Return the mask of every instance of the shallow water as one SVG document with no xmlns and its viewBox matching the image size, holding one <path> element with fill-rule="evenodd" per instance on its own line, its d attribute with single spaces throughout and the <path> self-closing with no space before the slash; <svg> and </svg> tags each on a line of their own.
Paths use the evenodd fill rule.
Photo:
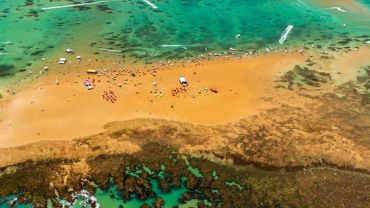
<svg viewBox="0 0 370 208">
<path fill-rule="evenodd" d="M 168 208 L 177 207 L 182 208 L 197 207 L 199 200 L 193 199 L 186 201 L 183 200 L 183 194 L 187 192 L 193 192 L 197 190 L 188 190 L 185 185 L 187 178 L 182 176 L 181 181 L 181 185 L 178 187 L 171 187 L 168 192 L 163 192 L 159 186 L 158 180 L 152 178 L 150 182 L 154 195 L 143 200 L 139 199 L 137 195 L 131 194 L 129 199 L 123 199 L 122 194 L 114 183 L 113 177 L 111 178 L 108 190 L 95 185 L 96 190 L 94 195 L 92 195 L 88 192 L 84 190 L 80 192 L 71 194 L 75 200 L 75 203 L 71 204 L 63 199 L 57 199 L 62 206 L 74 208 L 87 208 L 91 207 L 88 202 L 91 200 L 95 201 L 102 208 L 117 208 L 121 207 L 128 208 L 136 208 L 146 204 L 153 206 L 157 197 L 163 199 L 164 203 L 164 208 Z M 165 166 L 161 165 L 160 171 L 157 173 L 152 170 L 143 164 L 142 168 L 137 168 L 133 171 L 128 167 L 126 168 L 125 175 L 136 177 L 140 177 L 141 173 L 144 171 L 151 175 L 163 175 L 164 179 L 165 171 Z M 0 208 L 8 208 L 10 203 L 13 199 L 17 199 L 18 195 L 12 195 L 0 198 Z M 19 204 L 17 200 L 15 207 L 24 208 L 29 208 L 33 206 L 30 204 Z M 193 173 L 193 170 L 199 170 L 196 168 L 192 168 L 186 158 L 186 163 L 189 167 L 189 171 Z M 212 205 L 208 200 L 201 201 L 208 207 Z M 53 207 L 50 198 L 48 201 L 47 207 Z"/>
<path fill-rule="evenodd" d="M 130 200 L 123 200 L 116 186 L 112 184 L 107 191 L 97 187 L 94 197 L 101 208 L 109 207 L 110 208 L 119 208 L 117 207 L 134 208 L 140 207 L 145 203 L 152 206 L 155 201 L 155 197 L 151 197 L 145 200 L 140 200 L 134 195 L 132 195 Z M 184 183 L 181 187 L 172 189 L 167 193 L 162 192 L 159 188 L 158 182 L 156 180 L 152 180 L 151 183 L 153 192 L 156 193 L 156 196 L 162 198 L 165 203 L 164 208 L 171 208 L 177 205 L 182 208 L 195 207 L 199 201 L 194 199 L 182 204 L 179 203 L 181 198 L 183 194 L 189 190 L 185 188 Z M 70 203 L 65 202 L 66 207 L 76 208 L 91 207 L 88 203 L 86 203 L 87 199 L 77 198 L 74 205 L 67 205 Z M 0 198 L 0 208 L 9 208 L 9 202 L 16 198 L 16 195 L 11 195 L 11 196 Z M 30 204 L 22 204 L 16 203 L 15 207 L 20 208 L 29 208 L 33 206 Z M 52 207 L 50 200 L 47 207 Z M 210 206 L 209 202 L 205 200 L 204 202 Z M 61 203 L 64 200 L 60 200 Z"/>
<path fill-rule="evenodd" d="M 11 195 L 6 197 L 0 198 L 0 208 L 8 208 L 10 207 L 9 205 L 9 201 L 10 203 L 13 199 L 17 198 L 18 195 Z M 32 205 L 30 204 L 19 204 L 18 202 L 14 204 L 14 207 L 19 208 L 32 208 Z"/>
<path fill-rule="evenodd" d="M 360 24 L 351 24 L 348 19 L 347 27 L 343 27 L 343 15 L 335 11 L 329 11 L 312 4 L 310 0 L 248 0 L 238 1 L 234 0 L 172 1 L 150 1 L 159 9 L 154 9 L 144 1 L 136 0 L 113 1 L 85 6 L 43 10 L 41 9 L 72 4 L 74 2 L 64 0 L 51 2 L 44 0 L 0 0 L 0 76 L 10 75 L 15 72 L 32 69 L 34 63 L 44 57 L 48 59 L 64 54 L 64 49 L 70 47 L 79 52 L 101 53 L 107 55 L 116 55 L 121 51 L 127 56 L 146 61 L 194 56 L 209 52 L 219 52 L 234 48 L 241 53 L 254 49 L 277 45 L 281 34 L 288 25 L 294 25 L 294 29 L 284 44 L 290 46 L 314 43 L 329 46 L 329 40 L 333 42 L 342 40 L 349 36 L 361 37 L 368 34 L 370 29 L 369 21 L 362 20 Z M 89 42 L 97 42 L 93 48 L 89 46 Z M 363 0 L 363 4 L 369 4 L 368 0 Z M 237 34 L 241 34 L 239 39 L 234 38 Z M 9 41 L 14 44 L 5 43 Z M 100 50 L 108 49 L 113 51 Z"/>
</svg>

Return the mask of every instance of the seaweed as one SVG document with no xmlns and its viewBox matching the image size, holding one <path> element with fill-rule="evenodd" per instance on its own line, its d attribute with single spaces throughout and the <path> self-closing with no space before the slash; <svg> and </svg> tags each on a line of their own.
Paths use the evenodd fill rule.
<svg viewBox="0 0 370 208">
<path fill-rule="evenodd" d="M 9 76 L 14 74 L 15 73 L 14 71 L 15 69 L 15 65 L 5 64 L 1 64 L 0 67 L 0 76 Z"/>
<path fill-rule="evenodd" d="M 327 83 L 331 80 L 331 76 L 329 73 L 316 71 L 317 70 L 312 70 L 307 67 L 302 67 L 298 65 L 296 65 L 293 70 L 291 70 L 287 72 L 281 77 L 280 81 L 288 84 L 288 89 L 292 89 L 297 86 L 301 87 L 306 85 L 314 87 L 321 87 L 323 83 L 324 84 Z"/>
</svg>

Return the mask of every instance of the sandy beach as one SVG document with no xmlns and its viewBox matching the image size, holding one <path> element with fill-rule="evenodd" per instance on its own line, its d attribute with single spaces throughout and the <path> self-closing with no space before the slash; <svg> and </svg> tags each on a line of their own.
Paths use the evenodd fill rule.
<svg viewBox="0 0 370 208">
<path fill-rule="evenodd" d="M 129 65 L 113 61 L 109 62 L 89 62 L 85 59 L 80 63 L 73 62 L 63 65 L 49 63 L 50 70 L 47 74 L 37 78 L 14 95 L 6 98 L 1 102 L 0 117 L 0 128 L 2 133 L 0 141 L 0 147 L 7 147 L 25 144 L 43 140 L 68 140 L 102 132 L 105 124 L 116 121 L 121 121 L 139 118 L 154 118 L 177 121 L 188 122 L 195 124 L 212 125 L 234 122 L 282 104 L 301 106 L 312 103 L 311 99 L 305 98 L 292 91 L 279 89 L 276 82 L 283 73 L 302 63 L 310 57 L 309 53 L 294 53 L 275 53 L 252 56 L 247 58 L 237 59 L 221 57 L 213 60 L 206 60 L 187 63 L 177 63 L 155 66 Z M 336 84 L 340 84 L 355 78 L 359 67 L 366 65 L 369 51 L 367 47 L 347 53 L 336 53 L 333 60 L 322 59 L 320 70 L 332 74 Z M 185 76 L 189 83 L 188 87 L 182 88 L 178 80 L 179 76 Z M 86 79 L 94 82 L 94 90 L 87 90 L 82 82 Z M 87 74 L 86 70 L 91 68 L 101 70 L 97 75 Z M 105 93 L 113 96 L 115 100 L 108 100 L 103 97 Z M 217 93 L 210 91 L 211 88 L 216 89 Z"/>
<path fill-rule="evenodd" d="M 122 72 L 122 67 L 115 65 L 99 65 L 99 63 L 86 64 L 87 60 L 68 69 L 63 65 L 51 65 L 52 72 L 45 76 L 41 77 L 1 104 L 0 116 L 2 137 L 0 141 L 1 147 L 13 146 L 42 140 L 61 139 L 71 139 L 88 135 L 102 131 L 105 124 L 115 121 L 120 121 L 138 118 L 158 118 L 209 125 L 232 122 L 257 113 L 261 110 L 273 107 L 274 103 L 265 101 L 276 92 L 274 79 L 282 72 L 289 70 L 295 65 L 307 59 L 307 55 L 293 53 L 284 55 L 274 54 L 242 59 L 221 58 L 213 60 L 193 63 L 177 63 L 164 67 L 143 68 L 142 66 L 134 67 L 128 67 Z M 178 76 L 185 76 L 189 82 L 189 86 L 183 91 L 174 94 L 173 90 L 182 88 L 178 80 Z M 90 68 L 99 69 L 106 69 L 105 75 L 87 75 L 86 70 Z M 82 81 L 88 78 L 95 81 L 95 88 L 89 91 L 83 85 Z M 103 99 L 104 92 L 112 91 L 117 98 L 115 103 Z M 211 92 L 210 88 L 217 89 L 217 93 Z M 112 74 L 117 78 L 112 79 Z"/>
</svg>

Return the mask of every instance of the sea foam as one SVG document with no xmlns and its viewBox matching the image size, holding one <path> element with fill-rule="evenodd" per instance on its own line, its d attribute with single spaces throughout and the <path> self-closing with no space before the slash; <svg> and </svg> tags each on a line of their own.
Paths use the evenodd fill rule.
<svg viewBox="0 0 370 208">
<path fill-rule="evenodd" d="M 76 7 L 89 5 L 93 5 L 97 4 L 106 3 L 114 1 L 118 1 L 117 0 L 113 0 L 107 1 L 108 0 L 105 0 L 101 1 L 91 2 L 75 4 L 65 5 L 56 6 L 50 7 L 45 7 L 40 9 L 43 10 L 47 10 L 58 9 L 65 8 Z"/>
</svg>

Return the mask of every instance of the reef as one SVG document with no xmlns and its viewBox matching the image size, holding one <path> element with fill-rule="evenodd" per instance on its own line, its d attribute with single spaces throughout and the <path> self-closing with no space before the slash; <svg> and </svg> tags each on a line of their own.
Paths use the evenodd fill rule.
<svg viewBox="0 0 370 208">
<path fill-rule="evenodd" d="M 14 65 L 2 64 L 0 66 L 0 76 L 8 76 L 13 75 L 14 69 L 15 71 L 15 67 Z"/>
<path fill-rule="evenodd" d="M 357 77 L 357 89 L 361 94 L 366 95 L 369 99 L 370 93 L 370 66 L 366 66 L 361 69 L 359 74 Z"/>
<path fill-rule="evenodd" d="M 202 201 L 206 199 L 215 207 L 315 207 L 325 205 L 329 207 L 352 205 L 350 207 L 362 207 L 368 198 L 367 192 L 370 188 L 370 180 L 366 174 L 331 168 L 320 167 L 316 168 L 298 168 L 294 169 L 276 168 L 265 169 L 250 165 L 230 165 L 213 162 L 203 157 L 196 157 L 186 156 L 188 163 L 197 168 L 203 177 L 196 176 L 193 172 L 189 171 L 189 167 L 182 154 L 179 154 L 177 149 L 156 143 L 148 143 L 143 146 L 143 151 L 133 154 L 102 155 L 84 160 L 63 160 L 53 159 L 34 162 L 28 161 L 1 169 L 0 176 L 0 196 L 6 196 L 11 194 L 22 193 L 19 197 L 19 203 L 31 203 L 36 207 L 46 207 L 47 199 L 51 199 L 53 207 L 61 207 L 59 198 L 63 198 L 70 202 L 74 201 L 73 194 L 85 190 L 91 193 L 95 192 L 97 186 L 106 190 L 113 184 L 117 186 L 122 200 L 128 200 L 132 197 L 143 199 L 150 197 L 156 197 L 156 193 L 152 189 L 151 180 L 157 180 L 161 191 L 166 192 L 181 186 L 183 180 L 188 190 L 179 201 L 179 205 L 194 198 L 199 200 L 198 207 L 208 207 Z M 156 198 L 155 203 L 150 205 L 146 204 L 141 207 L 163 207 L 165 202 L 160 198 Z M 325 197 L 330 194 L 336 195 L 335 199 Z M 91 202 L 92 208 L 97 204 Z M 347 180 L 350 176 L 352 180 Z"/>
<path fill-rule="evenodd" d="M 331 77 L 329 73 L 321 72 L 314 70 L 310 69 L 306 66 L 304 66 L 296 65 L 293 70 L 291 70 L 287 72 L 281 77 L 280 81 L 284 83 L 287 83 L 287 88 L 292 89 L 295 87 L 302 87 L 306 85 L 314 87 L 319 87 L 326 83 L 330 82 L 331 78 Z M 308 63 L 311 64 L 315 64 L 312 62 Z"/>
</svg>

